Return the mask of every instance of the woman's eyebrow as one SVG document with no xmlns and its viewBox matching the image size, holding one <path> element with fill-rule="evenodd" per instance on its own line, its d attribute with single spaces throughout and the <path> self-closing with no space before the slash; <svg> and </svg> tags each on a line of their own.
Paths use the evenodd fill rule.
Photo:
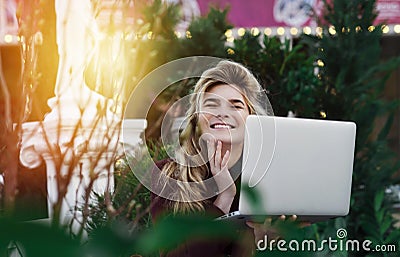
<svg viewBox="0 0 400 257">
<path fill-rule="evenodd" d="M 230 99 L 229 102 L 233 104 L 240 104 L 245 105 L 245 104 L 242 100 L 238 99 Z"/>
<path fill-rule="evenodd" d="M 217 104 L 220 104 L 221 100 L 216 98 L 213 98 L 209 97 L 211 98 L 206 98 L 203 102 L 203 104 L 207 104 L 205 103 L 209 102 Z M 245 104 L 242 100 L 238 99 L 229 99 L 228 102 L 232 104 L 240 104 L 244 106 L 245 106 Z"/>
<path fill-rule="evenodd" d="M 220 100 L 216 98 L 207 98 L 203 101 L 203 105 L 204 104 L 208 102 L 216 103 L 220 103 Z"/>
</svg>

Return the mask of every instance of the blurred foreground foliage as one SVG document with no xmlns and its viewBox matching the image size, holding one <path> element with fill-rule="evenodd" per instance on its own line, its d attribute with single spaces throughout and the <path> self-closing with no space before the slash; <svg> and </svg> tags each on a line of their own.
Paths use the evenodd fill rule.
<svg viewBox="0 0 400 257">
<path fill-rule="evenodd" d="M 229 223 L 215 222 L 208 218 L 203 216 L 189 215 L 191 216 L 170 216 L 160 220 L 155 226 L 139 234 L 130 232 L 128 224 L 122 222 L 112 224 L 112 226 L 100 226 L 91 230 L 90 237 L 83 243 L 67 234 L 65 230 L 61 228 L 55 228 L 48 225 L 33 221 L 24 223 L 10 219 L 0 218 L 0 224 L 1 231 L 0 236 L 0 256 L 17 256 L 44 257 L 57 256 L 64 257 L 94 256 L 98 257 L 135 256 L 158 256 L 160 249 L 168 250 L 176 247 L 189 238 L 201 238 L 214 239 L 221 238 L 236 239 L 235 231 Z"/>
</svg>

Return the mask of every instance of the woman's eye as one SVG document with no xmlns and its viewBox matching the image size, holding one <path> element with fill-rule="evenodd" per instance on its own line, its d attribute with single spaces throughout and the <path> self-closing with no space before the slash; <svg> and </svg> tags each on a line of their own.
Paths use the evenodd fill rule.
<svg viewBox="0 0 400 257">
<path fill-rule="evenodd" d="M 244 107 L 240 105 L 234 105 L 233 107 L 236 109 L 244 109 Z"/>
<path fill-rule="evenodd" d="M 212 107 L 210 108 L 214 107 L 218 107 L 217 106 L 216 104 L 207 104 L 203 106 L 206 107 Z"/>
</svg>

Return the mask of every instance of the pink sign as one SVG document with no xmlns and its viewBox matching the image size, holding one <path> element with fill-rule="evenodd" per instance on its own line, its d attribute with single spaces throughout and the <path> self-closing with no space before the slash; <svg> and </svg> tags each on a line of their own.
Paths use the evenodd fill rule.
<svg viewBox="0 0 400 257">
<path fill-rule="evenodd" d="M 379 13 L 379 14 L 376 20 L 376 23 L 395 24 L 400 24 L 400 0 L 378 0 L 377 2 L 377 6 L 376 6 Z"/>
<path fill-rule="evenodd" d="M 322 4 L 322 0 L 244 0 L 197 0 L 202 15 L 207 13 L 210 5 L 223 8 L 230 5 L 230 10 L 228 14 L 228 20 L 236 27 L 276 27 L 280 26 L 289 27 L 316 26 L 315 22 L 311 19 L 308 14 L 311 7 L 316 10 L 320 10 Z M 380 13 L 375 23 L 400 24 L 400 0 L 377 0 L 377 9 Z"/>
<path fill-rule="evenodd" d="M 209 6 L 217 6 L 222 8 L 228 6 L 231 8 L 228 14 L 228 20 L 236 27 L 264 27 L 269 26 L 273 27 L 284 26 L 290 26 L 297 27 L 310 25 L 311 20 L 308 14 L 311 6 L 313 9 L 320 0 L 272 0 L 268 1 L 262 0 L 197 0 L 202 14 L 206 14 L 209 10 Z"/>
</svg>

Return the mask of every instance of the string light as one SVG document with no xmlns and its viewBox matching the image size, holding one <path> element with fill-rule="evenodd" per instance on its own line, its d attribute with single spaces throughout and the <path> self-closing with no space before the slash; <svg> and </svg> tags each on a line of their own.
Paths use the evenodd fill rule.
<svg viewBox="0 0 400 257">
<path fill-rule="evenodd" d="M 147 33 L 147 38 L 150 39 L 152 39 L 153 33 L 154 32 L 150 31 Z"/>
<path fill-rule="evenodd" d="M 277 34 L 281 36 L 285 34 L 285 29 L 282 27 L 278 27 L 277 30 Z"/>
<path fill-rule="evenodd" d="M 323 61 L 319 59 L 318 61 L 317 59 L 317 65 L 321 67 L 322 67 L 324 66 L 324 62 Z"/>
<path fill-rule="evenodd" d="M 119 169 L 120 168 L 124 166 L 124 161 L 120 159 L 118 159 L 115 164 L 115 167 L 116 165 Z"/>
<path fill-rule="evenodd" d="M 225 36 L 228 38 L 233 36 L 233 31 L 230 29 L 229 29 L 225 32 Z"/>
<path fill-rule="evenodd" d="M 317 27 L 316 29 L 316 33 L 318 36 L 322 36 L 323 30 L 321 27 Z"/>
<path fill-rule="evenodd" d="M 246 31 L 244 28 L 239 28 L 238 31 L 238 35 L 240 36 L 244 36 Z"/>
<path fill-rule="evenodd" d="M 13 39 L 12 35 L 6 34 L 4 37 L 4 41 L 7 43 L 11 43 Z"/>
<path fill-rule="evenodd" d="M 383 25 L 382 28 L 382 32 L 385 34 L 389 33 L 390 29 L 389 26 L 385 25 Z"/>
<path fill-rule="evenodd" d="M 230 29 L 226 30 L 224 34 L 226 37 L 226 41 L 231 43 L 235 41 L 236 37 L 243 37 L 247 33 L 253 36 L 257 36 L 261 33 L 267 36 L 277 35 L 280 36 L 288 35 L 295 36 L 299 35 L 299 33 L 303 33 L 307 35 L 311 35 L 314 32 L 316 36 L 322 37 L 324 34 L 324 28 L 320 27 L 314 27 L 306 26 L 302 28 L 294 27 L 284 27 L 265 27 L 261 29 L 257 27 L 253 27 L 248 29 L 241 27 L 236 30 Z M 334 26 L 330 25 L 332 26 L 327 27 L 325 33 L 328 33 L 333 36 L 337 35 L 338 31 L 340 31 L 345 34 L 347 34 L 354 30 L 358 34 L 366 29 L 359 25 L 353 28 L 347 27 L 343 27 L 339 30 Z M 400 23 L 395 25 L 383 25 L 380 28 L 384 34 L 388 34 L 392 33 L 400 34 Z M 190 31 L 186 31 L 185 34 L 183 32 L 175 31 L 175 35 L 179 38 L 185 36 L 189 39 L 192 38 Z M 372 25 L 366 28 L 369 32 L 373 32 L 376 28 L 376 27 Z M 155 36 L 150 32 L 147 34 L 147 38 L 151 38 Z M 10 41 L 10 36 L 8 36 L 6 40 Z M 19 38 L 15 37 L 15 40 L 20 40 Z M 14 37 L 11 39 L 14 40 Z"/>
<path fill-rule="evenodd" d="M 264 33 L 265 35 L 269 36 L 273 33 L 272 32 L 271 28 L 265 28 Z"/>
<path fill-rule="evenodd" d="M 234 50 L 230 48 L 228 48 L 227 51 L 228 54 L 231 55 L 235 54 Z"/>
<path fill-rule="evenodd" d="M 327 116 L 326 112 L 324 111 L 320 111 L 320 114 L 322 118 L 326 118 Z"/>
<path fill-rule="evenodd" d="M 303 28 L 303 33 L 307 35 L 311 34 L 311 28 L 307 26 Z"/>
<path fill-rule="evenodd" d="M 260 32 L 258 28 L 255 27 L 251 29 L 251 34 L 254 36 L 258 36 Z"/>
<path fill-rule="evenodd" d="M 400 25 L 398 24 L 394 26 L 394 32 L 396 33 L 400 33 Z"/>
<path fill-rule="evenodd" d="M 176 34 L 177 38 L 181 38 L 182 36 L 180 32 L 179 31 L 175 31 L 175 36 Z"/>
<path fill-rule="evenodd" d="M 341 31 L 343 32 L 341 33 L 349 33 L 350 32 L 350 28 L 346 27 L 343 27 Z"/>
<path fill-rule="evenodd" d="M 331 35 L 335 35 L 336 33 L 335 27 L 334 26 L 330 26 L 328 30 Z"/>
</svg>

